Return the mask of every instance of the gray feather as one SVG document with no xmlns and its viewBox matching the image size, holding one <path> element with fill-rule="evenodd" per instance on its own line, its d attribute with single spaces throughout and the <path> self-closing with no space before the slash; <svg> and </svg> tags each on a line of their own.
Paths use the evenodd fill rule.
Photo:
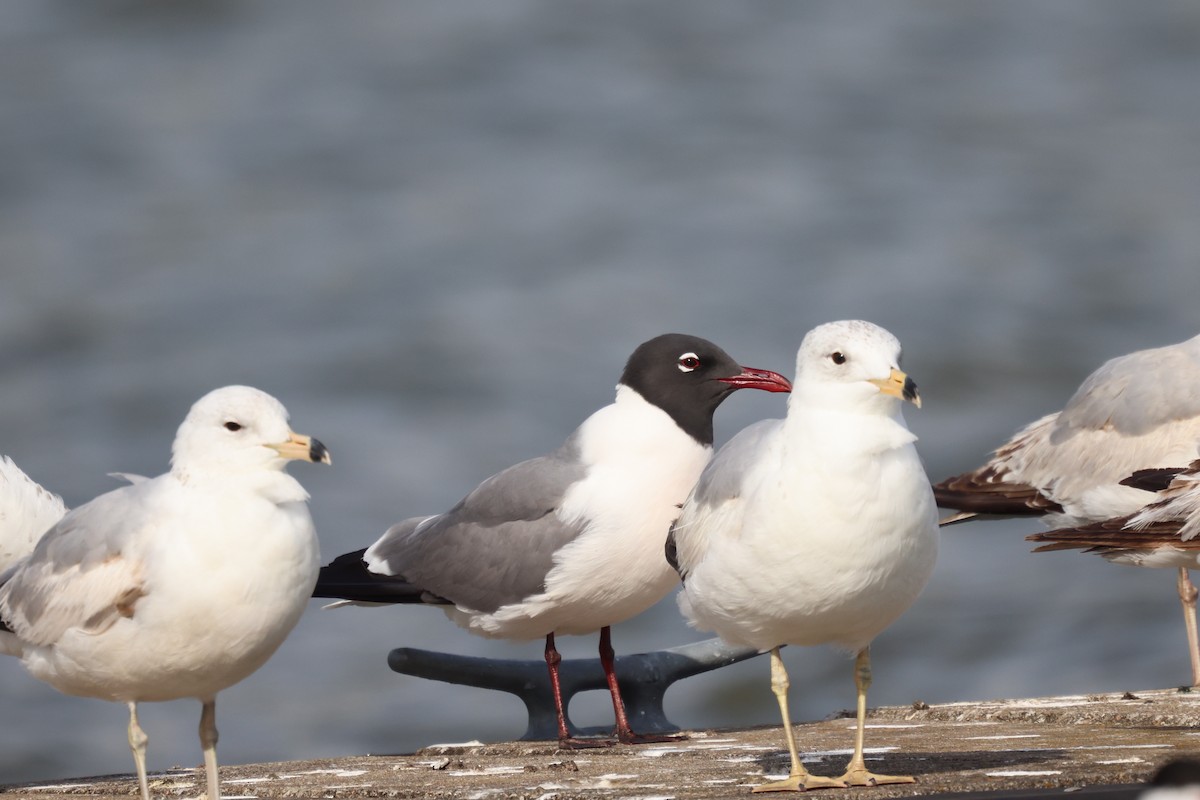
<svg viewBox="0 0 1200 800">
<path fill-rule="evenodd" d="M 449 511 L 435 517 L 410 519 L 393 526 L 370 551 L 371 558 L 385 562 L 388 572 L 463 608 L 490 613 L 504 605 L 519 602 L 544 590 L 546 576 L 554 566 L 554 554 L 581 534 L 587 528 L 588 520 L 566 521 L 558 514 L 564 497 L 571 486 L 587 475 L 573 438 L 553 454 L 519 463 L 489 478 Z"/>
<path fill-rule="evenodd" d="M 1200 336 L 1178 344 L 1134 353 L 1107 361 L 1083 382 L 1060 414 L 1051 437 L 1052 444 L 1058 444 L 1077 430 L 1098 430 L 1110 427 L 1120 433 L 1131 436 L 1145 435 L 1164 423 L 1200 416 Z"/>
</svg>

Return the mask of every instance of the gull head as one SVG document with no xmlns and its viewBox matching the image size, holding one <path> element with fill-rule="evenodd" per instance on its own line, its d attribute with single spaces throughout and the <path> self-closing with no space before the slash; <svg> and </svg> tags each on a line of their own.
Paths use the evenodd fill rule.
<svg viewBox="0 0 1200 800">
<path fill-rule="evenodd" d="M 245 386 L 226 386 L 212 391 L 196 402 L 179 428 L 172 449 L 172 470 L 178 473 L 192 474 L 217 471 L 230 473 L 263 470 L 281 470 L 288 461 L 296 459 L 325 464 L 331 463 L 329 452 L 322 443 L 313 438 L 293 432 L 289 427 L 287 410 L 276 398 L 260 390 Z"/>
<path fill-rule="evenodd" d="M 699 337 L 671 332 L 639 344 L 628 360 L 619 384 L 634 390 L 646 401 L 667 413 L 682 428 L 704 444 L 712 444 L 712 415 L 724 399 L 738 389 L 749 388 L 772 392 L 789 392 L 791 383 L 779 373 L 768 370 L 742 366 L 714 343 Z"/>
<path fill-rule="evenodd" d="M 921 400 L 914 382 L 900 369 L 901 345 L 894 335 L 878 325 L 860 320 L 849 320 L 829 323 L 816 327 L 806 335 L 798 351 L 794 396 L 799 402 L 814 403 L 834 407 L 878 407 L 889 414 L 899 402 L 906 400 L 920 407 Z"/>
<path fill-rule="evenodd" d="M 725 397 L 740 388 L 751 388 L 772 392 L 789 392 L 791 383 L 779 373 L 768 370 L 742 366 L 717 345 L 700 337 L 683 334 L 664 334 L 641 344 L 629 358 L 620 382 L 636 390 L 650 401 L 660 405 L 673 396 L 714 410 Z"/>
</svg>

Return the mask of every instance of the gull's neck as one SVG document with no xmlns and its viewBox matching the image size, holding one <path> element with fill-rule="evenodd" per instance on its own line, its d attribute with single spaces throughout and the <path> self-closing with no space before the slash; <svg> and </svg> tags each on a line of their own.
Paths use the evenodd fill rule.
<svg viewBox="0 0 1200 800">
<path fill-rule="evenodd" d="M 238 470 L 189 467 L 185 465 L 172 464 L 171 474 L 184 486 L 194 490 L 236 493 L 256 494 L 275 504 L 305 501 L 310 497 L 296 479 L 284 471 L 282 462 L 279 466 L 271 465 Z"/>
<path fill-rule="evenodd" d="M 882 394 L 865 394 L 857 387 L 840 385 L 831 388 L 823 386 L 803 387 L 789 397 L 789 407 L 784 426 L 786 438 L 803 446 L 813 446 L 847 452 L 881 452 L 913 443 L 917 437 L 908 430 L 902 413 L 900 401 Z"/>
</svg>

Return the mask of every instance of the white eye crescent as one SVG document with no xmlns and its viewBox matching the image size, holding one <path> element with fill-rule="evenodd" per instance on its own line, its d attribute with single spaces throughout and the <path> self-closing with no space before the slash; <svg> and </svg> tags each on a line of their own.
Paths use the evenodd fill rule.
<svg viewBox="0 0 1200 800">
<path fill-rule="evenodd" d="M 677 364 L 680 371 L 685 373 L 694 371 L 701 363 L 699 358 L 694 352 L 687 352 L 679 357 Z"/>
</svg>

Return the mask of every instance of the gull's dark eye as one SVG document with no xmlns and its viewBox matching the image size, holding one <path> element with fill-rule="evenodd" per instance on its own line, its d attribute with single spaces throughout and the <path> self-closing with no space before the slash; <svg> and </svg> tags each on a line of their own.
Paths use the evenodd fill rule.
<svg viewBox="0 0 1200 800">
<path fill-rule="evenodd" d="M 701 362 L 698 356 L 694 353 L 688 352 L 679 357 L 677 365 L 681 372 L 689 372 L 693 371 L 700 366 Z"/>
<path fill-rule="evenodd" d="M 834 351 L 830 356 L 830 357 L 834 364 L 840 365 L 845 363 L 847 359 L 843 353 L 839 351 Z"/>
<path fill-rule="evenodd" d="M 224 428 L 232 432 L 235 432 L 241 430 L 243 426 L 237 422 L 233 421 L 229 421 L 224 423 Z"/>
</svg>

